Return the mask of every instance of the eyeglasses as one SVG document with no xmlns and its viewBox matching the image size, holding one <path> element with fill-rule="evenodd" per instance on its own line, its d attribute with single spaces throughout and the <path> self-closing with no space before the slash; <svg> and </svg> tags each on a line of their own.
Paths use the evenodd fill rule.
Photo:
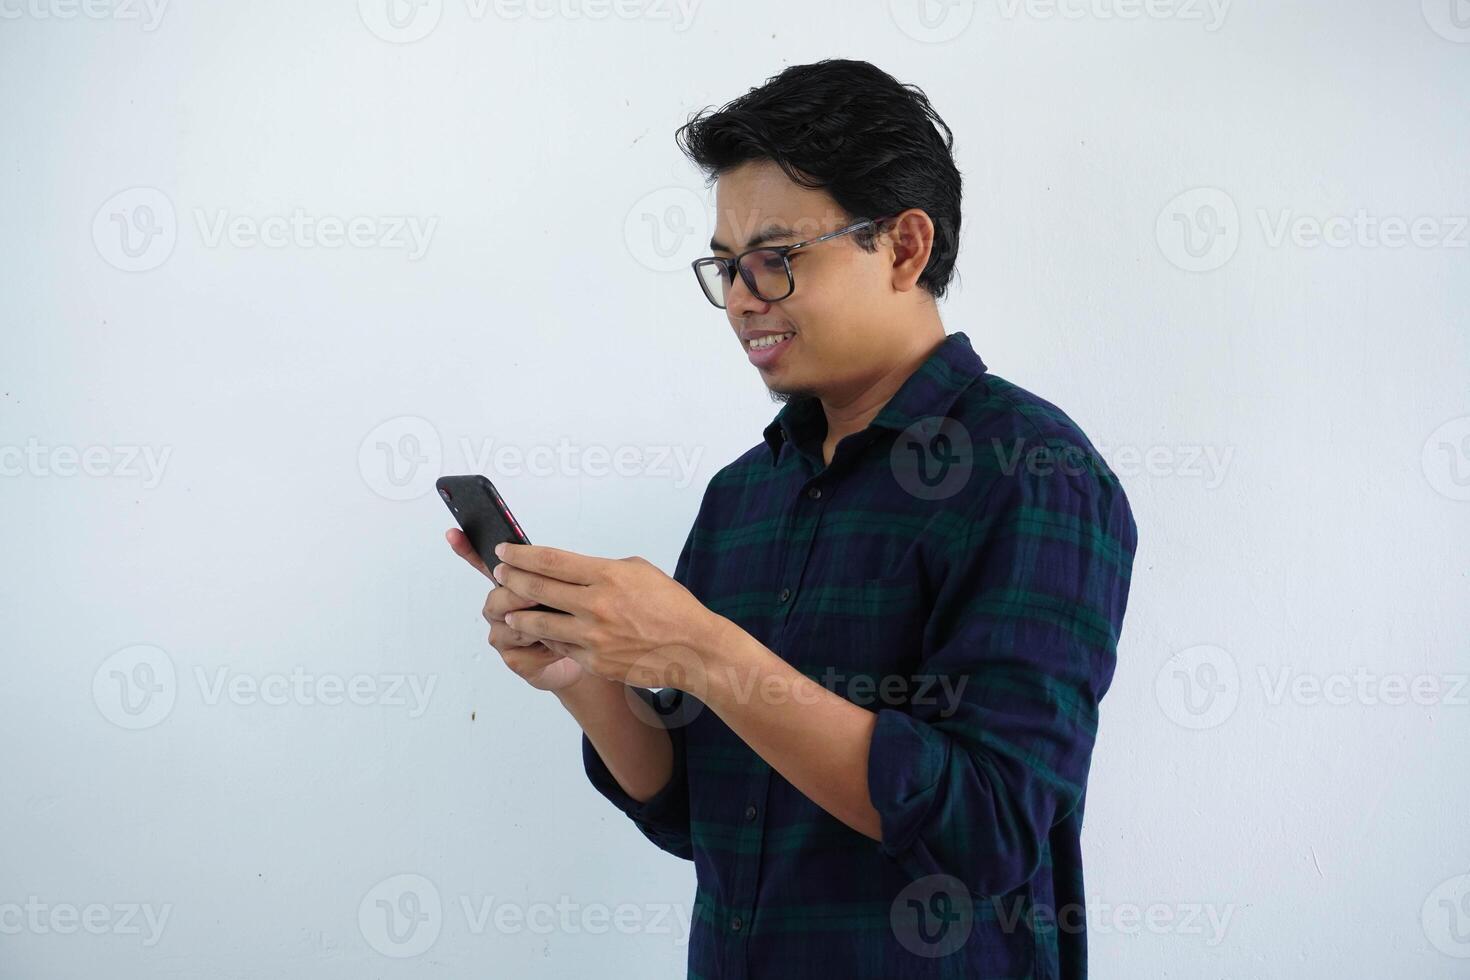
<svg viewBox="0 0 1470 980">
<path fill-rule="evenodd" d="M 757 247 L 730 258 L 713 256 L 696 259 L 691 266 L 707 299 L 717 308 L 725 309 L 728 293 L 737 271 L 753 295 L 762 302 L 776 302 L 789 297 L 794 291 L 795 285 L 789 256 L 798 250 L 847 235 L 871 225 L 875 227 L 896 216 L 892 214 L 877 218 L 865 219 L 833 232 L 791 245 Z"/>
</svg>

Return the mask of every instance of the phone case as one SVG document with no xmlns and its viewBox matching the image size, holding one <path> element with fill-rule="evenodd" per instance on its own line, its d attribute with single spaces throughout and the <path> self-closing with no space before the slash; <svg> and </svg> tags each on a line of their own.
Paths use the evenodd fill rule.
<svg viewBox="0 0 1470 980">
<path fill-rule="evenodd" d="M 529 540 L 491 482 L 483 475 L 442 476 L 436 482 L 436 488 L 470 541 L 474 549 L 489 568 L 493 568 L 497 561 L 493 549 L 501 543 L 530 544 Z M 531 609 L 538 611 L 558 611 L 541 603 Z"/>
</svg>

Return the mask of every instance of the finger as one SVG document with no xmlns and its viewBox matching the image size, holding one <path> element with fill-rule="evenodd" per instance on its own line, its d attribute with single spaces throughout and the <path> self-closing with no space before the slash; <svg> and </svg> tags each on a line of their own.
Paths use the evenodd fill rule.
<svg viewBox="0 0 1470 980">
<path fill-rule="evenodd" d="M 508 614 L 507 626 L 542 641 L 560 641 L 580 646 L 587 645 L 583 642 L 586 628 L 574 616 L 559 612 L 552 612 L 523 610 Z"/>
<path fill-rule="evenodd" d="M 575 659 L 574 655 L 582 651 L 582 648 L 569 644 L 553 640 L 543 640 L 542 642 L 545 647 L 561 657 L 571 657 Z"/>
<path fill-rule="evenodd" d="M 524 649 L 515 649 L 500 652 L 503 662 L 514 672 L 524 677 L 562 658 L 543 647 Z"/>
<path fill-rule="evenodd" d="M 502 653 L 512 650 L 523 649 L 537 646 L 541 642 L 538 638 L 529 636 L 503 623 L 494 623 L 489 634 L 489 644 Z"/>
<path fill-rule="evenodd" d="M 485 562 L 475 551 L 468 538 L 460 528 L 452 528 L 446 531 L 446 538 L 453 551 L 482 573 L 488 578 L 493 578 L 488 567 Z"/>
<path fill-rule="evenodd" d="M 498 585 L 489 591 L 482 611 L 485 619 L 492 622 L 503 621 L 505 613 L 535 606 L 537 601 L 523 596 L 508 587 Z"/>
<path fill-rule="evenodd" d="M 595 581 L 602 567 L 608 563 L 608 559 L 597 558 L 559 549 L 542 546 L 513 544 L 508 542 L 496 548 L 497 557 L 502 561 L 518 568 L 537 573 L 549 578 L 576 585 L 588 585 Z"/>
<path fill-rule="evenodd" d="M 533 604 L 542 603 L 570 613 L 585 611 L 584 601 L 588 590 L 588 586 L 568 584 L 559 580 L 523 570 L 504 562 L 496 564 L 492 577 L 504 586 L 513 590 L 521 596 L 534 600 Z"/>
</svg>

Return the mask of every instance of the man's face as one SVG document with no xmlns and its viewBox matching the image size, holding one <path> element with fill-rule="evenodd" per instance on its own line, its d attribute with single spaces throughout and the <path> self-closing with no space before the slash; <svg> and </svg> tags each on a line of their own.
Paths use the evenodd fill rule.
<svg viewBox="0 0 1470 980">
<path fill-rule="evenodd" d="M 726 314 L 746 355 L 778 401 L 800 394 L 837 399 L 846 391 L 857 390 L 883 371 L 901 338 L 886 311 L 893 311 L 892 250 L 882 245 L 870 254 L 859 247 L 852 234 L 796 251 L 790 258 L 795 291 L 785 299 L 770 303 L 756 298 L 738 274 L 728 291 Z M 870 215 L 847 216 L 825 191 L 796 185 L 771 161 L 753 161 L 721 175 L 716 185 L 717 221 L 711 245 L 713 254 L 729 258 L 752 247 L 793 244 L 836 231 Z M 747 341 L 755 335 L 790 335 L 773 346 L 752 351 Z"/>
</svg>

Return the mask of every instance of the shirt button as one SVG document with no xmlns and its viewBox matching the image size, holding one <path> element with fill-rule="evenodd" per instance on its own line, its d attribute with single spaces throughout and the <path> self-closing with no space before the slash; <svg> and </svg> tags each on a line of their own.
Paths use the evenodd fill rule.
<svg viewBox="0 0 1470 980">
<path fill-rule="evenodd" d="M 732 918 L 730 925 L 733 931 L 739 931 L 743 926 L 743 920 L 741 916 L 737 915 Z"/>
<path fill-rule="evenodd" d="M 822 492 L 820 488 L 813 486 L 807 490 L 807 496 L 809 499 L 816 500 L 821 498 Z"/>
<path fill-rule="evenodd" d="M 783 588 L 779 595 L 779 602 L 784 603 L 790 599 L 791 592 L 789 588 Z"/>
<path fill-rule="evenodd" d="M 744 813 L 745 819 L 752 822 L 755 818 L 757 813 L 757 809 L 753 804 L 747 806 Z"/>
</svg>

